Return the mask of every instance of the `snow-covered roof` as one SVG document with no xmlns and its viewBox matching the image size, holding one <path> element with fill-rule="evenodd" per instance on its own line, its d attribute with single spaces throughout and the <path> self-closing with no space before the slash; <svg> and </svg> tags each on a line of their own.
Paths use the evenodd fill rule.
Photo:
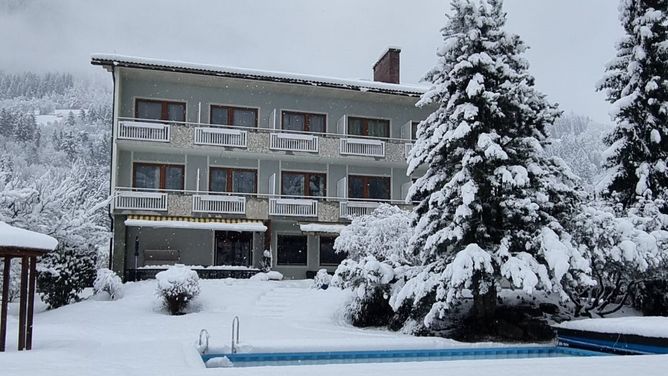
<svg viewBox="0 0 668 376">
<path fill-rule="evenodd" d="M 131 216 L 124 222 L 126 226 L 160 228 L 200 229 L 211 230 L 247 232 L 264 232 L 268 229 L 261 221 L 231 220 L 225 220 L 213 218 L 177 218 L 154 216 Z"/>
<path fill-rule="evenodd" d="M 10 247 L 27 248 L 37 250 L 42 250 L 46 252 L 52 251 L 57 247 L 58 243 L 56 239 L 47 235 L 31 231 L 15 227 L 0 221 L 0 247 Z"/>
<path fill-rule="evenodd" d="M 337 234 L 341 232 L 347 225 L 335 224 L 311 223 L 307 223 L 305 224 L 300 224 L 300 230 L 303 232 L 331 233 L 335 233 Z"/>
<path fill-rule="evenodd" d="M 350 90 L 416 97 L 420 96 L 428 89 L 424 85 L 394 84 L 381 82 L 339 78 L 293 73 L 230 67 L 160 59 L 112 54 L 92 54 L 91 63 L 95 65 L 110 66 L 116 66 L 187 73 L 211 75 L 234 78 L 277 82 L 301 85 L 317 86 Z"/>
</svg>

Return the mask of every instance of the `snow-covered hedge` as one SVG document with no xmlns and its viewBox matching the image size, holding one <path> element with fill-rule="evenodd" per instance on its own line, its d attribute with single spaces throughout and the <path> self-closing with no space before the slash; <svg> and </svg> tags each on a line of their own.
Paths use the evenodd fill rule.
<svg viewBox="0 0 668 376">
<path fill-rule="evenodd" d="M 95 278 L 95 261 L 96 249 L 89 247 L 76 247 L 61 242 L 56 250 L 42 257 L 37 266 L 37 286 L 42 300 L 52 309 L 60 307 L 81 299 L 80 294 L 84 288 L 92 286 Z"/>
<path fill-rule="evenodd" d="M 105 268 L 97 269 L 97 275 L 93 285 L 94 290 L 96 294 L 107 293 L 112 300 L 115 300 L 121 298 L 123 294 L 123 284 L 121 279 L 116 273 L 109 269 Z"/>
<path fill-rule="evenodd" d="M 316 289 L 327 289 L 331 283 L 332 277 L 327 271 L 326 269 L 319 269 L 315 276 L 312 287 Z"/>
<path fill-rule="evenodd" d="M 185 309 L 192 300 L 194 298 L 199 295 L 200 291 L 199 278 L 197 273 L 184 265 L 175 265 L 166 270 L 156 274 L 157 286 L 156 294 L 163 299 L 163 302 L 168 311 L 173 315 L 183 314 Z"/>
</svg>

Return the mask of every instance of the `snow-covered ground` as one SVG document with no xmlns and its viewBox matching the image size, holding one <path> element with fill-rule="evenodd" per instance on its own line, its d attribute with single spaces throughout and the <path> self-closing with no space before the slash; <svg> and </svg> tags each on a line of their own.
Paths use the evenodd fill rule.
<svg viewBox="0 0 668 376">
<path fill-rule="evenodd" d="M 602 333 L 615 333 L 637 335 L 649 337 L 655 337 L 668 338 L 668 317 L 620 317 L 616 318 L 610 318 L 588 319 L 566 322 L 558 326 L 567 329 L 581 330 Z"/>
<path fill-rule="evenodd" d="M 229 280 L 201 280 L 202 292 L 192 313 L 181 316 L 169 316 L 161 310 L 154 295 L 156 280 L 126 284 L 124 298 L 117 301 L 91 299 L 51 311 L 44 311 L 41 304 L 35 318 L 34 350 L 20 353 L 16 351 L 16 304 L 11 305 L 8 339 L 8 352 L 0 355 L 0 375 L 120 375 L 335 375 L 348 374 L 381 375 L 437 375 L 450 374 L 460 376 L 486 374 L 522 376 L 535 374 L 539 368 L 543 376 L 572 374 L 603 375 L 627 375 L 640 372 L 645 376 L 664 375 L 668 364 L 668 356 L 530 359 L 524 360 L 490 360 L 412 363 L 271 367 L 247 369 L 205 369 L 195 349 L 195 342 L 200 329 L 205 328 L 210 332 L 212 347 L 221 349 L 229 343 L 232 317 L 240 316 L 242 351 L 270 351 L 350 349 L 429 348 L 452 346 L 472 346 L 445 339 L 412 337 L 382 330 L 353 328 L 342 319 L 341 308 L 347 297 L 347 293 L 334 289 L 324 291 L 310 288 L 311 281 L 261 281 Z M 474 346 L 488 346 L 492 344 L 476 344 Z"/>
</svg>

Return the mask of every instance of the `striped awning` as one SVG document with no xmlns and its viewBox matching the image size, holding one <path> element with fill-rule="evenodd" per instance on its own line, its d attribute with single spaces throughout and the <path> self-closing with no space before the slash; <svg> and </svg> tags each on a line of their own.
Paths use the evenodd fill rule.
<svg viewBox="0 0 668 376">
<path fill-rule="evenodd" d="M 140 215 L 129 215 L 124 222 L 126 226 L 137 227 L 164 228 L 191 229 L 217 230 L 224 231 L 251 232 L 265 232 L 267 228 L 262 221 L 256 220 L 216 218 L 202 218 L 188 217 L 166 216 Z"/>
</svg>

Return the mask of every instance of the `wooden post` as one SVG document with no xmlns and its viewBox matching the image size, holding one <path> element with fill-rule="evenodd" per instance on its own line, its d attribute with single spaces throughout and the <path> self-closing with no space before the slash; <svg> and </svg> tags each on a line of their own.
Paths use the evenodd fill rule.
<svg viewBox="0 0 668 376">
<path fill-rule="evenodd" d="M 19 318 L 19 327 L 18 350 L 21 351 L 25 349 L 26 321 L 26 313 L 28 294 L 28 257 L 22 257 L 20 288 Z"/>
<path fill-rule="evenodd" d="M 28 296 L 27 319 L 26 344 L 26 350 L 31 350 L 32 348 L 33 317 L 34 309 L 34 301 L 36 281 L 36 256 L 31 256 L 30 258 L 29 291 Z"/>
<path fill-rule="evenodd" d="M 0 352 L 4 352 L 6 343 L 7 317 L 8 304 L 9 294 L 10 272 L 11 266 L 11 257 L 5 255 L 4 260 L 3 280 L 2 293 L 2 299 L 0 311 Z"/>
</svg>

